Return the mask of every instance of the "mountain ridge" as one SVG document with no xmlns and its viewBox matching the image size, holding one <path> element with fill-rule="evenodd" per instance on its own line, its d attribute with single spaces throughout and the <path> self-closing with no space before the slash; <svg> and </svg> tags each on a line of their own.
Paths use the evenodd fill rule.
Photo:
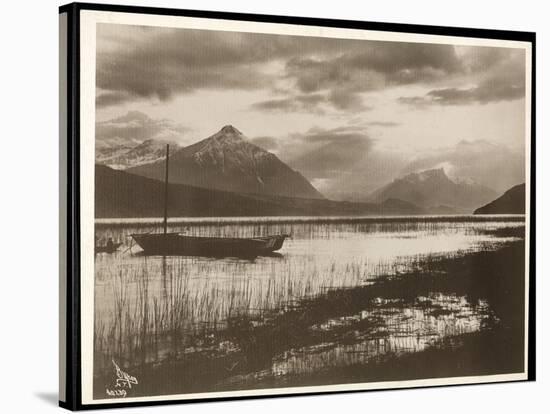
<svg viewBox="0 0 550 414">
<path fill-rule="evenodd" d="M 475 210 L 474 214 L 525 214 L 525 183 L 512 187 L 499 197 L 487 204 Z"/>
<path fill-rule="evenodd" d="M 429 210 L 442 207 L 464 212 L 469 212 L 475 207 L 492 200 L 498 194 L 493 190 L 478 184 L 465 181 L 455 182 L 448 177 L 443 168 L 411 173 L 396 179 L 370 194 L 364 201 L 381 202 L 389 198 L 396 198 Z"/>
<path fill-rule="evenodd" d="M 165 159 L 166 149 L 166 145 L 170 144 L 172 150 L 176 150 L 180 147 L 176 143 L 169 141 L 153 139 L 147 139 L 130 148 L 130 149 L 114 151 L 113 155 L 99 159 L 99 163 L 115 169 L 125 170 L 134 167 L 163 160 Z"/>
<path fill-rule="evenodd" d="M 303 175 L 289 167 L 275 155 L 247 141 L 242 133 L 236 128 L 231 125 L 226 125 L 216 133 L 198 142 L 171 153 L 170 158 L 169 180 L 174 183 L 183 184 L 218 190 L 227 191 L 289 196 L 294 197 L 323 199 L 324 197 Z M 165 164 L 163 159 L 158 161 L 134 167 L 128 168 L 127 172 L 150 178 L 157 179 L 163 179 Z"/>
<path fill-rule="evenodd" d="M 208 189 L 181 184 L 169 184 L 168 215 L 172 217 L 259 216 L 334 216 L 412 214 L 424 214 L 425 211 L 406 202 L 391 200 L 382 204 L 343 202 L 324 199 L 296 198 L 261 194 L 244 194 Z M 163 206 L 164 183 L 161 181 L 110 168 L 103 165 L 95 164 L 95 218 L 122 218 L 163 217 Z"/>
</svg>

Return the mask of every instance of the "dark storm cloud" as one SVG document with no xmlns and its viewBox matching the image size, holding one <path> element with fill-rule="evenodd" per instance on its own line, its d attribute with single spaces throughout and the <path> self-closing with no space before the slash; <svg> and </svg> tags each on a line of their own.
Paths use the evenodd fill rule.
<svg viewBox="0 0 550 414">
<path fill-rule="evenodd" d="M 101 108 L 116 105 L 130 100 L 135 97 L 127 92 L 120 92 L 105 92 L 99 93 L 96 97 L 96 107 Z"/>
<path fill-rule="evenodd" d="M 413 96 L 409 97 L 400 97 L 398 98 L 398 102 L 404 105 L 408 105 L 409 106 L 416 109 L 423 109 L 429 106 L 432 102 L 428 99 L 426 99 L 426 96 Z"/>
<path fill-rule="evenodd" d="M 376 121 L 327 129 L 318 127 L 313 127 L 303 133 L 294 133 L 280 141 L 273 140 L 277 143 L 283 143 L 273 147 L 279 156 L 293 168 L 299 171 L 315 184 L 322 187 L 324 194 L 331 198 L 338 199 L 360 199 L 382 185 L 393 179 L 406 164 L 405 160 L 395 154 L 377 150 L 376 141 L 369 136 L 367 126 Z M 379 121 L 384 126 L 397 126 L 390 122 Z"/>
<path fill-rule="evenodd" d="M 401 125 L 401 123 L 390 121 L 371 121 L 366 124 L 370 126 L 383 127 L 396 127 Z"/>
<path fill-rule="evenodd" d="M 465 68 L 471 72 L 483 71 L 501 64 L 510 59 L 512 55 L 514 55 L 523 58 L 523 52 L 515 51 L 506 48 L 490 47 L 470 47 L 463 57 L 463 64 Z"/>
<path fill-rule="evenodd" d="M 292 134 L 293 138 L 301 141 L 312 142 L 321 142 L 325 143 L 330 142 L 336 142 L 345 143 L 347 139 L 362 138 L 360 139 L 370 140 L 364 127 L 360 125 L 350 125 L 346 126 L 341 126 L 329 129 L 316 126 L 312 127 L 304 133 L 296 133 Z"/>
<path fill-rule="evenodd" d="M 310 112 L 322 114 L 324 111 L 321 107 L 322 104 L 327 102 L 327 98 L 321 94 L 305 94 L 286 98 L 272 99 L 263 101 L 250 105 L 254 109 L 269 112 Z"/>
<path fill-rule="evenodd" d="M 342 89 L 333 89 L 329 95 L 328 100 L 336 109 L 344 111 L 353 112 L 365 111 L 371 108 L 365 105 L 360 95 L 353 91 Z"/>
<path fill-rule="evenodd" d="M 322 189 L 329 197 L 337 199 L 349 199 L 350 194 L 354 193 L 354 189 L 360 188 L 365 195 L 391 178 L 398 168 L 402 167 L 402 163 L 396 166 L 393 158 L 376 152 L 374 148 L 374 140 L 369 137 L 364 126 L 354 125 L 332 128 L 313 127 L 304 132 L 290 134 L 283 137 L 264 136 L 253 138 L 251 142 L 275 154 L 294 169 L 306 176 L 312 183 Z"/>
<path fill-rule="evenodd" d="M 263 74 L 261 65 L 267 62 L 292 56 L 324 50 L 330 50 L 337 46 L 335 42 L 327 44 L 318 38 L 300 38 L 285 36 L 201 30 L 157 28 L 144 32 L 142 27 L 99 24 L 98 29 L 97 86 L 107 91 L 125 93 L 130 97 L 154 98 L 162 100 L 168 99 L 177 94 L 187 93 L 200 89 L 257 89 L 274 87 L 273 82 L 276 76 Z"/>
<path fill-rule="evenodd" d="M 102 49 L 102 39 L 108 46 L 110 40 L 117 37 L 118 33 L 109 29 L 108 25 L 99 25 L 99 33 L 97 65 L 97 86 L 105 90 L 125 93 L 129 96 L 167 100 L 176 94 L 190 92 L 200 88 L 257 89 L 266 80 L 255 65 L 264 61 L 269 53 L 266 42 L 261 48 L 251 44 L 251 38 L 237 34 L 210 31 L 163 29 L 150 30 L 146 36 L 138 36 L 134 39 L 128 39 L 119 47 Z M 140 27 L 131 27 L 126 30 L 134 30 L 140 34 Z M 104 27 L 107 33 L 101 36 Z"/>
<path fill-rule="evenodd" d="M 313 127 L 304 132 L 290 134 L 283 137 L 264 136 L 253 138 L 251 142 L 265 149 L 276 153 L 280 158 L 312 179 L 325 177 L 348 168 L 358 160 L 364 157 L 371 147 L 373 142 L 366 132 L 365 127 L 355 126 L 345 126 L 330 129 Z"/>
<path fill-rule="evenodd" d="M 325 109 L 329 106 L 340 111 L 357 112 L 371 109 L 364 105 L 361 96 L 353 91 L 341 90 L 333 90 L 327 96 L 320 93 L 303 94 L 296 96 L 292 96 L 285 98 L 272 99 L 258 102 L 250 106 L 254 109 L 269 112 L 304 112 L 322 114 L 326 113 Z"/>
<path fill-rule="evenodd" d="M 439 71 L 447 74 L 457 72 L 463 69 L 454 47 L 449 45 L 395 42 L 379 42 L 376 46 L 362 53 L 348 57 L 344 60 L 353 67 L 368 68 L 391 75 L 390 78 L 397 80 L 402 79 L 406 82 L 414 77 L 408 75 L 415 72 L 421 77 L 427 76 L 421 73 L 434 74 Z"/>
<path fill-rule="evenodd" d="M 520 99 L 525 96 L 525 78 L 524 55 L 523 51 L 492 48 L 472 48 L 464 59 L 466 68 L 471 72 L 486 69 L 477 79 L 477 84 L 463 87 L 450 87 L 434 89 L 421 96 L 400 97 L 398 102 L 419 108 L 424 108 L 431 105 L 459 105 L 482 104 Z"/>
<path fill-rule="evenodd" d="M 428 97 L 435 103 L 447 105 L 455 105 L 466 104 L 476 102 L 483 104 L 505 100 L 511 100 L 518 99 L 524 96 L 525 90 L 523 85 L 519 84 L 514 85 L 506 84 L 485 83 L 478 87 L 467 89 L 450 88 L 434 90 L 428 93 Z"/>
<path fill-rule="evenodd" d="M 183 126 L 166 119 L 153 119 L 141 112 L 137 111 L 129 111 L 127 114 L 110 120 L 96 123 L 96 139 L 100 141 L 106 141 L 114 139 L 138 141 L 143 141 L 149 139 L 177 139 L 189 130 Z"/>
<path fill-rule="evenodd" d="M 506 48 L 474 47 L 456 47 L 452 45 L 343 39 L 185 29 L 160 28 L 99 24 L 98 29 L 97 74 L 97 86 L 101 92 L 97 96 L 98 108 L 139 99 L 167 100 L 177 95 L 204 89 L 280 91 L 281 81 L 287 85 L 285 96 L 256 103 L 252 109 L 267 111 L 321 113 L 330 109 L 359 112 L 370 108 L 364 104 L 361 93 L 402 85 L 420 84 L 425 85 L 437 83 L 437 87 L 425 95 L 401 98 L 400 102 L 417 106 L 486 103 L 517 98 L 524 92 L 519 83 L 499 83 L 498 73 L 518 74 L 524 68 L 518 53 Z M 448 82 L 459 77 L 468 78 L 467 86 Z"/>
<path fill-rule="evenodd" d="M 325 90 L 336 90 L 342 88 L 347 90 L 366 91 L 378 89 L 384 85 L 384 78 L 382 74 L 368 70 L 359 70 L 355 67 L 347 66 L 341 56 L 327 58 L 322 60 L 315 58 L 294 58 L 289 60 L 286 66 L 286 74 L 287 78 L 292 79 L 300 90 L 305 93 L 310 93 Z"/>
<path fill-rule="evenodd" d="M 323 59 L 308 57 L 302 57 L 290 59 L 287 64 L 287 76 L 295 79 L 298 87 L 304 92 L 313 92 L 328 88 L 339 90 L 344 89 L 356 91 L 367 91 L 393 85 L 434 81 L 450 74 L 459 73 L 464 70 L 453 46 L 449 45 L 362 41 L 361 47 L 352 46 L 340 54 L 327 57 Z"/>
<path fill-rule="evenodd" d="M 364 129 L 357 127 L 342 127 L 330 129 L 315 127 L 303 133 L 296 133 L 291 135 L 292 149 L 284 157 L 289 161 L 290 165 L 297 169 L 310 179 L 329 178 L 348 170 L 365 158 L 372 146 L 373 142 Z"/>
<path fill-rule="evenodd" d="M 325 90 L 329 104 L 341 109 L 361 109 L 360 97 L 356 93 L 395 84 L 404 84 L 437 79 L 446 74 L 459 72 L 463 69 L 453 46 L 443 45 L 319 38 L 185 29 L 153 28 L 100 24 L 98 28 L 97 85 L 104 93 L 97 96 L 98 106 L 114 105 L 125 100 L 144 98 L 166 100 L 178 94 L 189 93 L 199 89 L 276 89 L 276 80 L 289 79 L 304 94 Z M 276 61 L 283 63 L 283 69 L 277 73 L 265 71 L 265 64 Z M 293 107 L 290 102 L 273 102 L 273 107 Z"/>
<path fill-rule="evenodd" d="M 360 137 L 348 137 L 340 139 L 346 142 L 330 142 L 298 159 L 292 160 L 290 164 L 310 178 L 314 179 L 323 178 L 331 178 L 335 176 L 349 171 L 350 167 L 365 159 L 369 149 L 371 148 L 370 142 Z"/>
<path fill-rule="evenodd" d="M 399 98 L 399 102 L 417 107 L 424 107 L 430 105 L 465 105 L 477 103 L 480 104 L 485 104 L 493 102 L 507 101 L 519 99 L 525 97 L 525 85 L 523 81 L 511 82 L 506 79 L 497 77 L 483 82 L 478 86 L 463 89 L 457 88 L 448 88 L 436 89 L 429 91 L 426 95 L 419 97 L 403 97 Z"/>
</svg>

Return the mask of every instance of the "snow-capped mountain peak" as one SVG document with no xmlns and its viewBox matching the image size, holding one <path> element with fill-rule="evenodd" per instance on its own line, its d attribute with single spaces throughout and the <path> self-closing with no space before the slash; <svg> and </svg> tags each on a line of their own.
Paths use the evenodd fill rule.
<svg viewBox="0 0 550 414">
<path fill-rule="evenodd" d="M 124 151 L 115 151 L 110 154 L 110 156 L 100 158 L 96 156 L 96 162 L 110 167 L 116 169 L 124 170 L 133 167 L 155 162 L 164 159 L 166 151 L 166 145 L 171 144 L 171 152 L 175 152 L 179 148 L 177 144 L 166 140 L 159 140 L 149 139 L 138 143 L 133 147 L 125 149 Z"/>
<path fill-rule="evenodd" d="M 457 211 L 471 211 L 472 207 L 481 205 L 493 199 L 496 193 L 491 189 L 478 184 L 470 180 L 452 180 L 445 172 L 444 167 L 407 174 L 403 177 L 397 178 L 390 183 L 371 194 L 369 201 L 382 202 L 389 198 L 403 200 L 424 208 L 431 208 L 435 206 L 448 206 L 453 208 Z"/>
<path fill-rule="evenodd" d="M 213 135 L 194 144 L 170 153 L 170 180 L 175 183 L 188 184 L 201 187 L 229 191 L 311 198 L 324 198 L 300 173 L 293 170 L 271 153 L 249 142 L 246 138 L 238 129 L 231 125 L 226 125 Z M 151 178 L 162 179 L 164 168 L 164 162 L 156 162 L 151 164 L 131 168 L 129 172 Z"/>
</svg>

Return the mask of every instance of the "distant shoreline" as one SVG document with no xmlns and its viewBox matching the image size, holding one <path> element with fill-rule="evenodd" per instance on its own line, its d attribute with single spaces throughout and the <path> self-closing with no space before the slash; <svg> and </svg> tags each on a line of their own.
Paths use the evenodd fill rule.
<svg viewBox="0 0 550 414">
<path fill-rule="evenodd" d="M 278 216 L 218 217 L 174 217 L 168 219 L 169 224 L 182 224 L 192 226 L 217 225 L 240 225 L 264 223 L 269 224 L 291 224 L 326 223 L 343 224 L 347 223 L 412 222 L 485 222 L 489 221 L 498 222 L 503 221 L 522 222 L 526 220 L 524 214 L 506 214 L 484 215 L 462 214 L 464 215 L 415 215 L 355 216 Z M 149 218 L 95 218 L 95 227 L 132 226 L 148 226 L 162 223 L 163 219 L 159 216 Z"/>
</svg>

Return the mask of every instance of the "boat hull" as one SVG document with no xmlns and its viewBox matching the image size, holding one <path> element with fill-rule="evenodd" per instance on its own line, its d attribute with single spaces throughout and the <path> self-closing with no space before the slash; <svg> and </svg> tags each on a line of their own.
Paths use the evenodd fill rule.
<svg viewBox="0 0 550 414">
<path fill-rule="evenodd" d="M 171 255 L 194 256 L 221 257 L 251 257 L 273 253 L 281 248 L 287 235 L 281 235 L 253 238 L 218 238 L 185 236 L 178 233 L 169 233 L 165 234 L 133 234 L 132 237 L 143 250 L 144 254 L 149 255 Z"/>
</svg>

